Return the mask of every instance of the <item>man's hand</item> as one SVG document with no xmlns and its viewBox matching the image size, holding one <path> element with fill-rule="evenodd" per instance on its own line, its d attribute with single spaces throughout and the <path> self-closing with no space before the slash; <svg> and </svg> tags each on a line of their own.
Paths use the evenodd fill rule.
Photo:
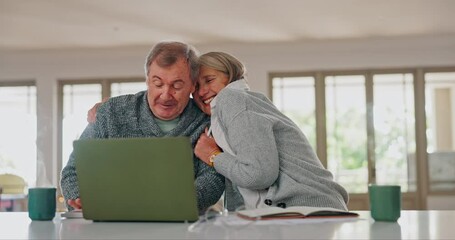
<svg viewBox="0 0 455 240">
<path fill-rule="evenodd" d="M 78 199 L 68 199 L 67 201 L 68 205 L 74 208 L 75 209 L 82 209 L 82 204 L 80 198 L 76 198 Z"/>
<path fill-rule="evenodd" d="M 99 106 L 100 105 L 105 102 L 110 98 L 107 97 L 103 99 L 102 100 L 102 101 L 97 103 L 88 111 L 87 116 L 87 121 L 90 123 L 94 123 L 96 120 L 96 115 L 97 109 Z"/>
</svg>

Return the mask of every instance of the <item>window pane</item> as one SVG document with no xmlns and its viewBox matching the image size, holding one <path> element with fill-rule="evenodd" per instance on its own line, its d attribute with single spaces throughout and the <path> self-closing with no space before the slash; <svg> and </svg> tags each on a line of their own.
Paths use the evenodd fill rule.
<svg viewBox="0 0 455 240">
<path fill-rule="evenodd" d="M 285 78 L 275 78 L 272 80 L 273 84 L 273 102 L 281 112 L 282 112 L 298 125 L 308 139 L 313 148 L 316 150 L 316 133 L 315 110 L 315 81 L 313 77 L 287 77 Z"/>
<path fill-rule="evenodd" d="M 368 175 L 367 162 L 367 149 L 366 116 L 365 91 L 364 84 L 365 80 L 364 76 L 329 76 L 325 78 L 326 88 L 327 133 L 327 143 L 328 147 L 327 152 L 328 169 L 334 174 L 334 179 L 343 186 L 351 193 L 362 193 L 367 192 Z"/>
<path fill-rule="evenodd" d="M 36 147 L 37 134 L 36 103 L 36 86 L 19 86 L 17 87 L 0 87 L 0 173 L 12 173 L 23 177 L 29 186 L 34 186 L 36 181 L 37 152 Z"/>
<path fill-rule="evenodd" d="M 413 74 L 379 74 L 373 76 L 374 90 L 374 122 L 376 173 L 376 183 L 381 184 L 400 185 L 403 191 L 416 191 L 415 166 L 415 128 L 414 99 L 413 78 Z M 410 162 L 408 167 L 408 158 Z"/>
<path fill-rule="evenodd" d="M 145 81 L 140 81 L 142 82 L 132 82 L 112 83 L 111 86 L 111 97 L 117 96 L 125 94 L 134 94 L 140 91 L 146 90 L 147 89 L 146 86 Z"/>
<path fill-rule="evenodd" d="M 87 112 L 93 105 L 101 100 L 101 84 L 76 84 L 74 85 L 65 85 L 63 88 L 63 118 L 62 141 L 62 166 L 66 166 L 70 154 L 73 148 L 72 145 L 73 140 L 78 139 L 87 125 Z"/>
<path fill-rule="evenodd" d="M 430 187 L 430 191 L 451 191 L 455 190 L 455 127 L 453 123 L 455 122 L 455 72 L 448 72 L 444 73 L 429 73 L 425 74 L 425 82 L 426 96 L 425 100 L 426 104 L 425 108 L 427 119 L 427 145 Z"/>
</svg>

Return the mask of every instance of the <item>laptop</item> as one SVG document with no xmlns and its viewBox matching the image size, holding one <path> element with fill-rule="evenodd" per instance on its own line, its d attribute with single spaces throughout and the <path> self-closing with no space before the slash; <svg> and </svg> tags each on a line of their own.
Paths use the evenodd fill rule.
<svg viewBox="0 0 455 240">
<path fill-rule="evenodd" d="M 112 139 L 87 139 L 73 141 L 80 196 L 83 206 L 83 217 L 88 220 L 101 221 L 196 221 L 198 217 L 197 201 L 194 183 L 193 156 L 193 150 L 188 137 L 163 137 L 159 138 L 134 138 Z"/>
</svg>

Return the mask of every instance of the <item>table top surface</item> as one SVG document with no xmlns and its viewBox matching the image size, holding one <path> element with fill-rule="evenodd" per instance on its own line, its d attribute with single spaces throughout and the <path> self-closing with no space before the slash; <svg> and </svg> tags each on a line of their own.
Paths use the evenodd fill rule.
<svg viewBox="0 0 455 240">
<path fill-rule="evenodd" d="M 52 221 L 31 221 L 26 212 L 0 212 L 0 239 L 455 239 L 455 211 L 402 211 L 398 222 L 375 222 L 368 211 L 354 211 L 360 214 L 358 219 L 318 219 L 300 220 L 296 222 L 277 222 L 264 220 L 255 222 L 236 222 L 236 216 L 231 213 L 229 217 L 220 217 L 206 222 L 186 223 L 142 222 L 95 222 L 83 219 L 70 219 L 62 218 L 58 212 Z"/>
</svg>

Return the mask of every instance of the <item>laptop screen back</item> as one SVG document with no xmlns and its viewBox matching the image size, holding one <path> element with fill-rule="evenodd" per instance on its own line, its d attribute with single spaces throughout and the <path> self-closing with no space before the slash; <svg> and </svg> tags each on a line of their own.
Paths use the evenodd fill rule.
<svg viewBox="0 0 455 240">
<path fill-rule="evenodd" d="M 163 137 L 161 138 L 136 138 L 114 139 L 87 139 L 74 141 L 74 148 L 80 195 L 82 203 L 84 218 L 99 221 L 195 221 L 198 217 L 197 203 L 194 184 L 193 157 L 192 148 L 188 137 Z"/>
</svg>

